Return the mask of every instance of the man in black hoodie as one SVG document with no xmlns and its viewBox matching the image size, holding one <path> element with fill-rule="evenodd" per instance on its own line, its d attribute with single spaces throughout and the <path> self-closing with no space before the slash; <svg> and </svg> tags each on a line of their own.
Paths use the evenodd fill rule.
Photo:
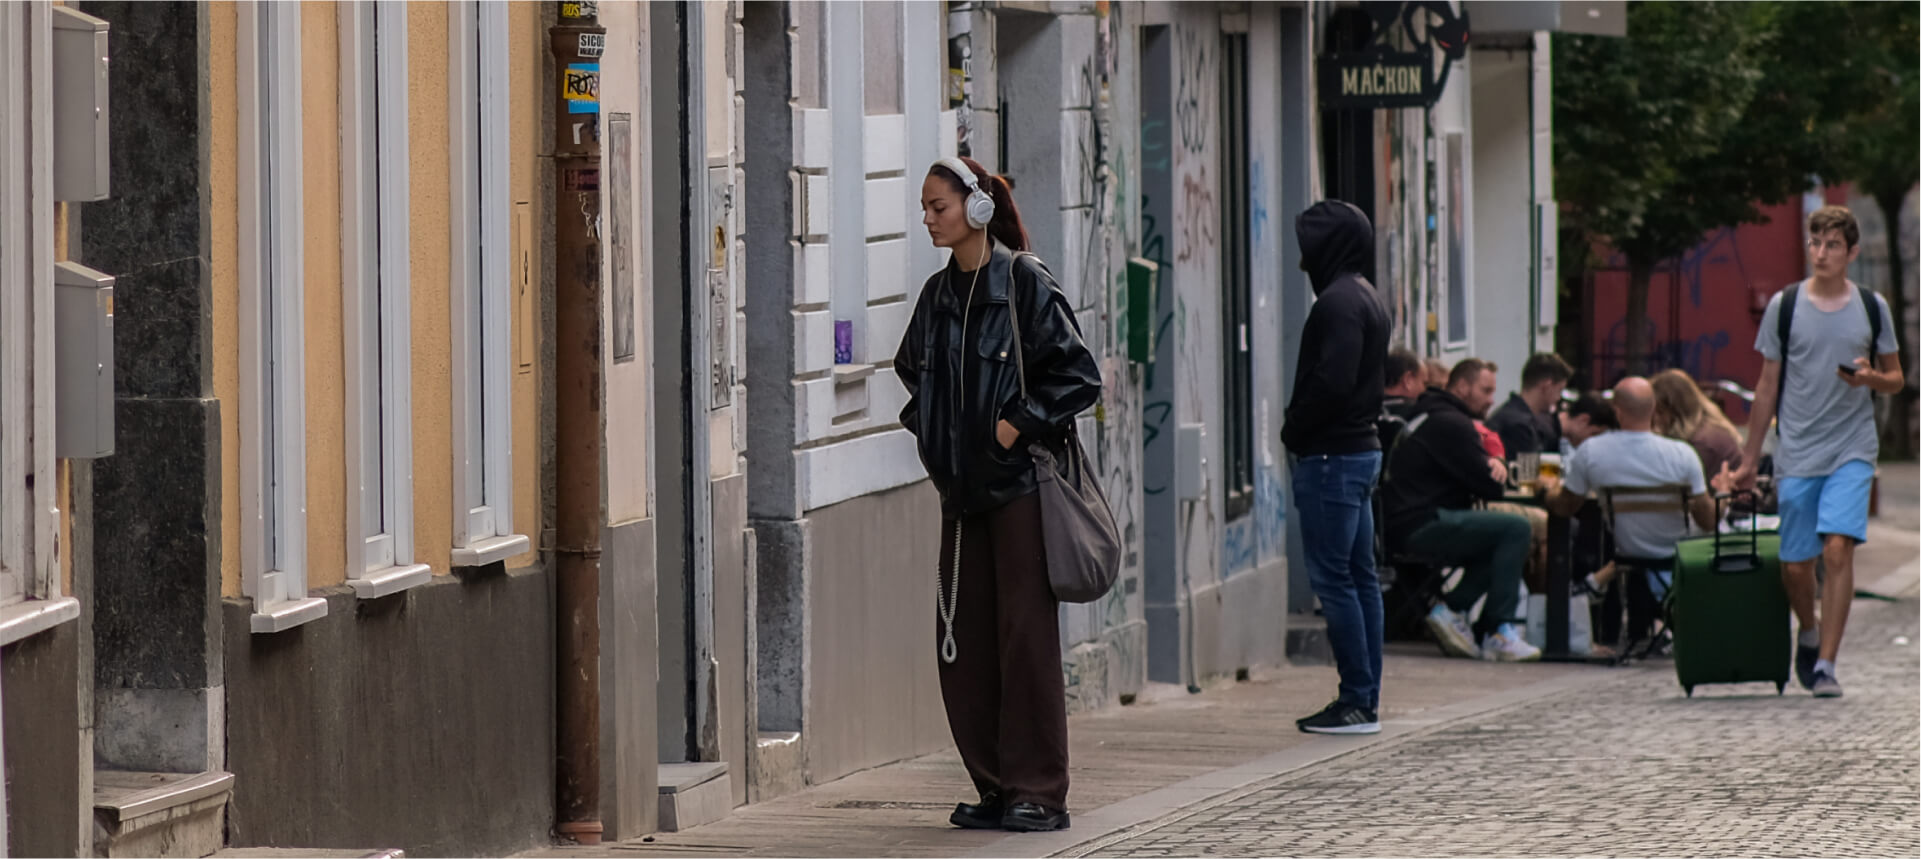
<svg viewBox="0 0 1921 859">
<path fill-rule="evenodd" d="M 1375 421 L 1382 411 L 1389 324 L 1385 307 L 1362 272 L 1369 270 L 1374 253 L 1372 226 L 1359 208 L 1341 201 L 1321 201 L 1296 218 L 1295 229 L 1301 252 L 1301 268 L 1309 274 L 1316 298 L 1303 329 L 1296 375 L 1281 437 L 1289 453 L 1295 510 L 1302 523 L 1302 550 L 1310 585 L 1319 599 L 1340 678 L 1338 698 L 1320 712 L 1297 721 L 1300 730 L 1318 733 L 1375 733 L 1380 730 L 1378 716 L 1384 616 L 1374 557 L 1371 499 L 1382 459 Z"/>
<path fill-rule="evenodd" d="M 1461 582 L 1432 608 L 1426 623 L 1449 655 L 1503 661 L 1539 660 L 1540 651 L 1528 644 L 1518 622 L 1519 586 L 1532 535 L 1528 519 L 1512 514 L 1473 509 L 1475 502 L 1501 499 L 1506 475 L 1504 463 L 1488 454 L 1475 423 L 1487 414 L 1495 393 L 1495 371 L 1491 363 L 1470 357 L 1453 368 L 1446 390 L 1430 389 L 1416 402 L 1406 433 L 1396 445 L 1381 492 L 1390 547 L 1465 568 Z M 1465 616 L 1484 595 L 1486 599 L 1478 624 L 1486 639 L 1478 646 Z"/>
</svg>

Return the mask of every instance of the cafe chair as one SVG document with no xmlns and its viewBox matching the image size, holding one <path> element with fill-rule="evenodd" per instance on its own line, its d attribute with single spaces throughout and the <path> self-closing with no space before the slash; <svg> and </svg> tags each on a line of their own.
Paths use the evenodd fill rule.
<svg viewBox="0 0 1921 859">
<path fill-rule="evenodd" d="M 1680 535 L 1688 534 L 1691 526 L 1688 509 L 1689 487 L 1678 485 L 1649 487 L 1600 487 L 1599 491 L 1608 537 L 1608 556 L 1616 566 L 1617 574 L 1609 588 L 1624 588 L 1628 622 L 1613 664 L 1646 659 L 1668 651 L 1672 645 L 1672 632 L 1662 618 L 1662 603 L 1671 592 L 1675 555 L 1653 558 L 1624 555 L 1615 549 L 1616 516 L 1622 513 L 1656 513 L 1676 516 L 1681 526 Z M 1658 600 L 1653 593 L 1657 583 L 1663 596 Z M 1640 629 L 1646 632 L 1637 638 Z"/>
</svg>

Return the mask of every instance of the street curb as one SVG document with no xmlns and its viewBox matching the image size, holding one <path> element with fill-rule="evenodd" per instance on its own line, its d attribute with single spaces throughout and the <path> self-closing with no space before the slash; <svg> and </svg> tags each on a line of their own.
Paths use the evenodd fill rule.
<svg viewBox="0 0 1921 859">
<path fill-rule="evenodd" d="M 1857 578 L 1857 591 L 1868 593 L 1883 599 L 1896 600 L 1921 594 L 1921 557 L 1902 565 L 1872 581 L 1863 582 Z M 1912 550 L 1916 543 L 1915 532 L 1871 522 L 1868 529 L 1869 546 L 1879 549 L 1883 545 L 1890 543 L 1907 546 Z M 1857 559 L 1862 550 L 1857 547 Z M 1860 568 L 1857 560 L 1857 573 Z"/>
<path fill-rule="evenodd" d="M 1409 718 L 1384 721 L 1380 734 L 1360 736 L 1331 735 L 1233 767 L 1221 769 L 1074 816 L 1072 829 L 1058 832 L 1007 835 L 963 856 L 972 857 L 1041 857 L 1060 855 L 1085 845 L 1097 850 L 1096 842 L 1148 824 L 1173 814 L 1243 790 L 1274 777 L 1340 757 L 1395 746 L 1449 724 L 1578 689 L 1620 681 L 1641 672 L 1633 668 L 1578 673 L 1426 711 Z"/>
</svg>

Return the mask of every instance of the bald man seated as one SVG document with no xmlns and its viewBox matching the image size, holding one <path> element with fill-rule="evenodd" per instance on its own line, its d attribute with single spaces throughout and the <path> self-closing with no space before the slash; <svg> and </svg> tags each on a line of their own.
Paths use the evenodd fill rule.
<svg viewBox="0 0 1921 859">
<path fill-rule="evenodd" d="M 1643 377 L 1627 377 L 1614 388 L 1612 402 L 1620 429 L 1595 436 L 1576 448 L 1564 465 L 1564 476 L 1558 480 L 1544 475 L 1540 481 L 1547 509 L 1559 515 L 1572 516 L 1591 494 L 1598 496 L 1612 490 L 1614 504 L 1612 533 L 1617 567 L 1642 571 L 1647 575 L 1630 577 L 1628 639 L 1637 642 L 1650 631 L 1654 612 L 1670 583 L 1678 541 L 1691 533 L 1690 524 L 1704 531 L 1714 528 L 1715 511 L 1698 456 L 1688 444 L 1653 432 L 1655 401 L 1652 385 Z"/>
</svg>

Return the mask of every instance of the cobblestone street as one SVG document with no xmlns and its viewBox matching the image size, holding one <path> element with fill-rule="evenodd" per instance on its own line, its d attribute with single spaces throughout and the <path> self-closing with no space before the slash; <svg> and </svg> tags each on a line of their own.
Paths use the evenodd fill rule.
<svg viewBox="0 0 1921 859">
<path fill-rule="evenodd" d="M 1921 850 L 1917 753 L 1917 611 L 1913 601 L 1856 600 L 1840 667 L 1846 697 L 1819 701 L 1793 685 L 1782 698 L 1767 684 L 1697 687 L 1694 699 L 1684 697 L 1668 660 L 1652 662 L 1618 679 L 1445 725 L 1299 770 L 1076 847 L 1064 855 L 1137 856 L 1202 855 L 1450 856 L 1593 855 L 1727 856 L 1731 855 L 1912 856 Z"/>
</svg>

